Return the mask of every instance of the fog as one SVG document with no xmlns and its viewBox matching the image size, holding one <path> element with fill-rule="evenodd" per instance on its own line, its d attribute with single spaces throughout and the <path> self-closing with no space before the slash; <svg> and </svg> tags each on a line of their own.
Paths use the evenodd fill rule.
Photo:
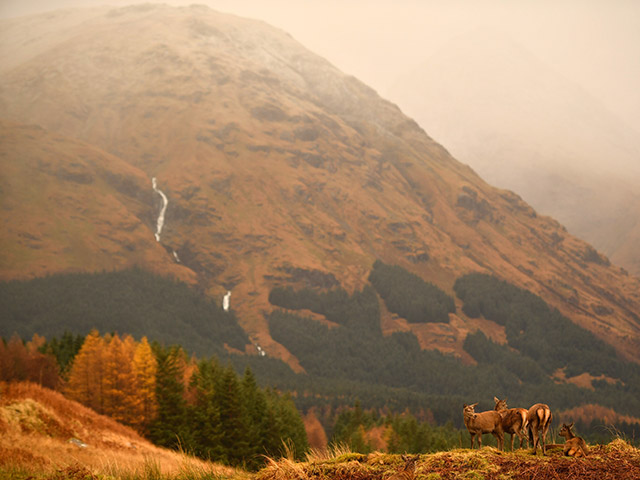
<svg viewBox="0 0 640 480">
<path fill-rule="evenodd" d="M 579 84 L 640 133 L 640 4 L 637 0 L 533 0 L 529 1 L 469 0 L 322 0 L 215 0 L 175 1 L 161 2 L 173 5 L 206 4 L 217 10 L 265 21 L 286 31 L 310 49 L 326 58 L 342 70 L 357 77 L 387 97 L 393 83 L 400 75 L 409 73 L 454 38 L 479 28 L 497 29 L 512 37 L 565 77 Z M 121 6 L 145 2 L 134 0 L 1 0 L 0 16 L 6 18 L 61 8 L 107 5 Z"/>
</svg>

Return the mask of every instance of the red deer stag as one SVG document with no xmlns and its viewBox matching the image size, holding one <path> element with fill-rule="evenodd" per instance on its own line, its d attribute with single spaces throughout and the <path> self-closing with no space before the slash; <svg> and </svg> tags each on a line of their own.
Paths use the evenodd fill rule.
<svg viewBox="0 0 640 480">
<path fill-rule="evenodd" d="M 501 414 L 502 420 L 502 426 L 504 433 L 509 433 L 511 436 L 511 452 L 514 448 L 515 435 L 517 435 L 519 439 L 519 448 L 521 448 L 526 435 L 525 430 L 527 426 L 527 410 L 523 408 L 513 408 L 509 409 L 507 405 L 507 399 L 501 400 L 494 396 L 495 407 L 494 410 Z M 529 442 L 527 437 L 527 443 L 529 447 Z"/>
<path fill-rule="evenodd" d="M 544 456 L 546 453 L 546 436 L 552 420 L 552 414 L 550 409 L 546 404 L 538 403 L 529 408 L 527 415 L 527 425 L 529 441 L 533 444 L 533 453 L 536 454 L 538 445 L 541 437 L 542 441 L 542 451 Z"/>
<path fill-rule="evenodd" d="M 479 448 L 482 448 L 482 434 L 487 433 L 492 433 L 497 440 L 498 449 L 503 451 L 504 433 L 502 427 L 502 418 L 499 413 L 494 410 L 479 413 L 475 413 L 475 407 L 477 403 L 470 405 L 464 404 L 463 409 L 463 416 L 465 425 L 471 435 L 471 447 L 472 449 L 477 435 Z"/>
<path fill-rule="evenodd" d="M 565 438 L 564 451 L 564 455 L 569 456 L 581 457 L 589 454 L 589 449 L 585 441 L 580 437 L 576 436 L 571 430 L 574 424 L 573 421 L 570 425 L 563 424 L 558 434 Z"/>
</svg>

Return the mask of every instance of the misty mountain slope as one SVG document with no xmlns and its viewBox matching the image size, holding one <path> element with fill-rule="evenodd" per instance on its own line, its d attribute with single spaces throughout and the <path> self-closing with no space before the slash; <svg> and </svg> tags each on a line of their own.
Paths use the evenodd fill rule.
<svg viewBox="0 0 640 480">
<path fill-rule="evenodd" d="M 389 94 L 435 138 L 447 145 L 458 159 L 469 164 L 491 183 L 518 192 L 539 211 L 557 218 L 573 233 L 585 239 L 606 253 L 611 259 L 636 275 L 640 274 L 640 254 L 624 246 L 638 237 L 636 223 L 640 209 L 640 136 L 577 85 L 563 78 L 511 39 L 489 30 L 480 30 L 452 41 L 416 70 L 401 77 Z"/>
<path fill-rule="evenodd" d="M 517 195 L 491 187 L 422 131 L 416 123 L 355 78 L 343 74 L 281 31 L 265 25 L 196 6 L 181 8 L 149 5 L 119 9 L 95 9 L 81 14 L 27 17 L 22 20 L 32 27 L 33 41 L 17 36 L 3 39 L 13 65 L 0 73 L 2 112 L 10 120 L 34 124 L 90 144 L 127 162 L 147 179 L 155 177 L 169 201 L 161 244 L 150 243 L 137 264 L 172 261 L 171 250 L 178 253 L 181 271 L 188 269 L 202 290 L 218 299 L 230 288 L 232 306 L 246 331 L 269 353 L 294 362 L 289 352 L 270 338 L 264 314 L 274 310 L 267 300 L 272 287 L 286 285 L 330 288 L 340 285 L 351 291 L 364 285 L 375 259 L 406 268 L 450 293 L 458 276 L 476 271 L 492 274 L 538 294 L 573 320 L 612 344 L 626 357 L 640 360 L 640 282 L 613 265 L 589 245 L 567 233 L 554 219 L 540 216 Z M 445 327 L 458 352 L 467 333 L 479 327 L 459 310 Z M 438 340 L 443 326 L 395 326 L 417 331 L 422 346 L 451 349 Z M 34 26 L 40 22 L 50 31 L 46 44 Z M 394 329 L 393 320 L 385 321 L 385 330 Z M 54 30 L 55 21 L 65 28 Z"/>
<path fill-rule="evenodd" d="M 153 238 L 155 199 L 150 180 L 139 170 L 121 160 L 84 143 L 48 132 L 38 126 L 27 126 L 0 121 L 0 157 L 3 171 L 0 182 L 1 219 L 3 226 L 0 236 L 2 279 L 25 278 L 65 271 L 73 272 L 121 269 L 138 264 L 144 264 L 153 271 L 170 273 L 187 281 L 195 281 L 192 272 L 171 262 L 165 251 Z"/>
</svg>

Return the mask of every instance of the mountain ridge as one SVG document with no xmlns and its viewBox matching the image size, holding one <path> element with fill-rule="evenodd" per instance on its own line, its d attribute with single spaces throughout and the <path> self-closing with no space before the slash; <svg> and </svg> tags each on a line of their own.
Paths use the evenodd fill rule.
<svg viewBox="0 0 640 480">
<path fill-rule="evenodd" d="M 215 299 L 232 290 L 231 304 L 250 337 L 276 356 L 291 360 L 290 354 L 270 337 L 264 313 L 274 310 L 267 298 L 272 287 L 318 281 L 339 284 L 350 292 L 363 287 L 375 259 L 402 266 L 451 293 L 457 276 L 474 271 L 491 273 L 540 295 L 572 320 L 614 345 L 623 357 L 640 362 L 640 281 L 614 266 L 590 245 L 572 236 L 555 220 L 539 215 L 515 193 L 490 187 L 469 167 L 456 160 L 398 108 L 358 80 L 341 72 L 294 41 L 290 36 L 263 23 L 221 14 L 204 7 L 150 6 L 84 11 L 82 21 L 55 33 L 58 42 L 43 44 L 38 54 L 0 71 L 3 115 L 12 122 L 40 125 L 55 134 L 86 143 L 135 168 L 136 183 L 145 196 L 135 207 L 144 212 L 136 228 L 145 234 L 139 266 L 151 265 L 190 281 Z M 153 238 L 155 217 L 160 210 L 150 182 L 153 176 L 169 200 L 160 246 Z M 478 324 L 464 315 L 457 304 L 457 312 L 449 321 L 457 340 Z M 17 55 L 25 41 L 7 37 L 2 55 Z M 20 163 L 21 146 L 5 153 L 3 163 Z M 22 21 L 54 25 L 47 15 L 14 20 L 17 29 Z M 432 334 L 422 334 L 421 345 L 439 345 Z M 16 237 L 6 232 L 2 243 L 16 244 Z M 9 226 L 16 221 L 15 214 L 4 219 Z M 92 225 L 91 215 L 81 215 L 82 221 Z M 68 18 L 64 12 L 57 12 L 57 21 Z M 15 276 L 3 267 L 2 278 Z M 181 263 L 176 264 L 171 252 L 176 251 Z"/>
<path fill-rule="evenodd" d="M 636 186 L 640 179 L 640 142 L 638 134 L 577 84 L 566 79 L 507 35 L 486 28 L 454 39 L 414 71 L 400 77 L 388 94 L 401 104 L 411 116 L 449 147 L 458 159 L 470 164 L 490 183 L 516 191 L 539 211 L 557 218 L 573 233 L 605 252 L 611 259 L 637 276 L 639 272 L 637 255 L 629 247 L 638 236 L 636 218 L 640 203 Z"/>
</svg>

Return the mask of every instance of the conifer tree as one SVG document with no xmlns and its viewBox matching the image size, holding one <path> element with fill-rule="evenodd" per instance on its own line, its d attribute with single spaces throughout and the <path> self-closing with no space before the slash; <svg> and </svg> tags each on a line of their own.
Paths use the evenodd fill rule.
<svg viewBox="0 0 640 480">
<path fill-rule="evenodd" d="M 271 434 L 274 430 L 275 418 L 273 412 L 269 410 L 265 393 L 258 387 L 254 374 L 248 366 L 241 381 L 241 396 L 246 417 L 248 450 L 247 451 L 247 464 L 251 467 L 256 467 L 261 464 L 260 455 L 275 455 L 279 446 L 277 445 L 279 438 L 275 439 Z"/>
<path fill-rule="evenodd" d="M 134 398 L 132 406 L 135 418 L 132 424 L 141 431 L 145 430 L 155 416 L 157 410 L 156 389 L 157 362 L 147 338 L 143 337 L 136 347 L 133 359 L 133 371 L 135 378 L 135 387 Z"/>
<path fill-rule="evenodd" d="M 84 336 L 79 334 L 74 336 L 73 334 L 66 330 L 59 341 L 57 337 L 54 337 L 46 342 L 39 350 L 43 353 L 52 355 L 56 358 L 60 371 L 60 375 L 66 379 L 73 360 L 81 348 L 84 342 Z"/>
<path fill-rule="evenodd" d="M 224 440 L 223 448 L 224 454 L 223 461 L 230 464 L 235 465 L 240 464 L 248 456 L 249 446 L 246 433 L 247 429 L 246 419 L 240 395 L 240 387 L 236 373 L 231 366 L 227 366 L 223 371 L 218 380 L 215 393 L 215 400 L 219 410 L 220 416 L 220 430 Z"/>
<path fill-rule="evenodd" d="M 226 458 L 226 453 L 223 446 L 224 438 L 221 430 L 220 413 L 216 400 L 216 387 L 221 370 L 216 361 L 212 359 L 199 362 L 191 380 L 190 387 L 192 391 L 193 402 L 189 407 L 190 429 L 192 433 L 192 442 L 191 449 L 196 455 L 214 460 L 222 460 Z"/>
<path fill-rule="evenodd" d="M 132 337 L 127 334 L 122 341 L 116 333 L 106 348 L 104 358 L 103 381 L 103 397 L 104 413 L 125 424 L 133 425 L 136 420 L 134 409 L 136 398 L 136 378 L 133 369 L 133 358 L 135 351 L 135 342 Z"/>
<path fill-rule="evenodd" d="M 176 449 L 181 445 L 189 445 L 193 443 L 190 438 L 186 414 L 186 402 L 184 397 L 185 389 L 183 382 L 185 365 L 184 352 L 180 347 L 175 346 L 168 348 L 156 346 L 154 350 L 157 362 L 156 390 L 157 408 L 157 414 L 150 426 L 149 433 L 152 440 L 158 445 Z"/>
<path fill-rule="evenodd" d="M 66 392 L 69 397 L 91 408 L 99 413 L 104 413 L 103 402 L 103 359 L 105 347 L 105 341 L 96 330 L 92 330 L 85 340 L 82 347 L 75 358 L 70 371 L 66 388 Z"/>
</svg>

